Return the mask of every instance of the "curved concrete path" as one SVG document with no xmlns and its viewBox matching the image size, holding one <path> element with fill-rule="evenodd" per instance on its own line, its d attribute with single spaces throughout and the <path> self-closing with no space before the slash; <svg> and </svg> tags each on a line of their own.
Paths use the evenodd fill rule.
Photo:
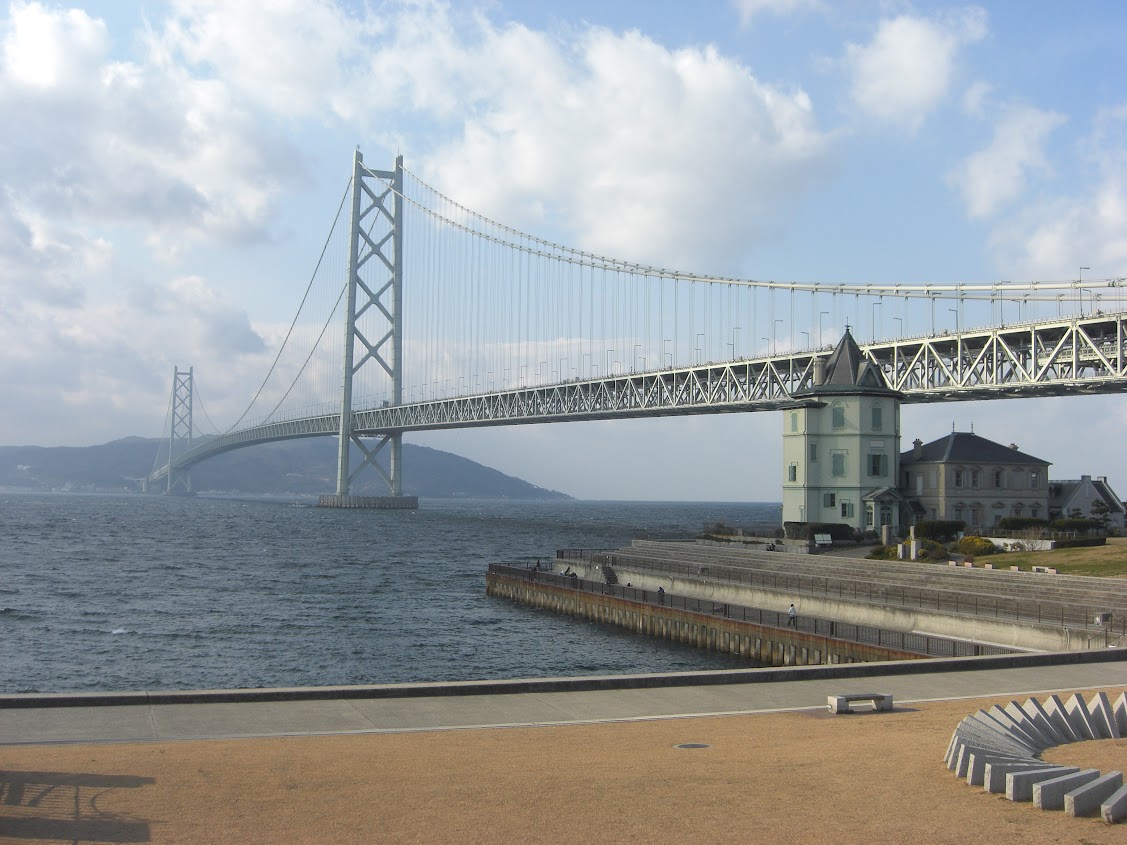
<svg viewBox="0 0 1127 845">
<path fill-rule="evenodd" d="M 640 676 L 597 679 L 547 679 L 523 682 L 403 686 L 389 689 L 393 694 L 380 697 L 350 697 L 351 688 L 340 688 L 339 698 L 327 689 L 282 691 L 271 701 L 232 701 L 237 691 L 171 693 L 178 703 L 144 703 L 145 694 L 137 694 L 136 703 L 101 704 L 105 696 L 0 696 L 0 745 L 140 741 L 396 732 L 665 719 L 826 707 L 827 695 L 875 691 L 892 693 L 897 707 L 914 702 L 1031 694 L 1103 687 L 1127 687 L 1127 648 L 1092 654 L 1110 662 L 1020 665 L 1038 660 L 1038 654 L 1009 657 L 1012 668 L 972 668 L 1001 660 L 995 657 L 912 662 L 912 674 L 903 674 L 905 663 L 740 671 L 741 683 L 718 683 L 724 673 L 673 676 L 680 685 L 664 685 L 671 676 Z M 817 677 L 834 669 L 855 677 Z M 490 690 L 475 694 L 474 687 Z"/>
</svg>

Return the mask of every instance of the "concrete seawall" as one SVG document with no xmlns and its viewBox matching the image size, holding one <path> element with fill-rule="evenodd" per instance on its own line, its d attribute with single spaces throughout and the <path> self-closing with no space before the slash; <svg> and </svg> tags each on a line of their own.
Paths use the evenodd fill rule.
<svg viewBox="0 0 1127 845">
<path fill-rule="evenodd" d="M 783 609 L 793 600 L 805 615 L 827 618 L 894 631 L 917 632 L 939 637 L 960 639 L 1020 649 L 1040 651 L 1081 650 L 1102 645 L 1103 633 L 1062 628 L 1022 621 L 984 617 L 960 616 L 919 608 L 858 602 L 831 596 L 801 595 L 791 591 L 777 591 L 749 585 L 656 573 L 620 564 L 614 568 L 619 578 L 643 589 L 655 590 L 660 586 L 668 592 L 724 603 Z M 568 560 L 568 564 L 581 578 L 601 582 L 603 574 L 598 564 Z"/>
<path fill-rule="evenodd" d="M 828 665 L 881 661 L 922 659 L 922 655 L 876 644 L 849 642 L 806 632 L 784 629 L 677 608 L 650 604 L 610 595 L 587 592 L 490 570 L 486 579 L 486 594 L 519 602 L 530 606 L 624 628 L 644 635 L 681 642 L 697 647 L 743 656 L 770 666 Z"/>
</svg>

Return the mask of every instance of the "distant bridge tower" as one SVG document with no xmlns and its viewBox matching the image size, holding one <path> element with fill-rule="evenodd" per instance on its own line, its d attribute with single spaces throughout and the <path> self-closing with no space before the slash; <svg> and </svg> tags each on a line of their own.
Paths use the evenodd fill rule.
<svg viewBox="0 0 1127 845">
<path fill-rule="evenodd" d="M 174 468 L 174 459 L 191 449 L 193 444 L 193 424 L 192 419 L 193 397 L 193 367 L 183 371 L 174 366 L 174 377 L 171 401 L 171 422 L 169 434 L 169 450 L 166 495 L 191 495 L 192 489 L 190 469 L 178 470 Z"/>
<path fill-rule="evenodd" d="M 417 507 L 417 498 L 402 496 L 402 431 L 391 431 L 378 436 L 376 448 L 369 448 L 352 430 L 353 377 L 366 365 L 374 362 L 391 380 L 390 405 L 402 404 L 403 375 L 402 296 L 403 274 L 403 158 L 397 156 L 394 171 L 375 171 L 365 168 L 360 150 L 354 152 L 354 165 L 345 323 L 344 351 L 336 496 L 322 497 L 322 505 L 345 507 Z M 351 482 L 366 466 L 374 469 L 388 485 L 389 497 L 350 497 Z M 363 462 L 350 472 L 350 449 L 354 444 L 363 455 Z M 386 472 L 375 459 L 382 449 L 388 449 L 388 468 Z M 362 331 L 358 320 L 366 315 L 369 337 Z"/>
</svg>

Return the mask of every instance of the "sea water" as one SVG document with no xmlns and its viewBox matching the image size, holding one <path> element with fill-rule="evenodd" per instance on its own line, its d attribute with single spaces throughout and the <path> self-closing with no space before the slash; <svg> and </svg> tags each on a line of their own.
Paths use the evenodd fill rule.
<svg viewBox="0 0 1127 845">
<path fill-rule="evenodd" d="M 485 596 L 485 572 L 491 561 L 528 565 L 552 559 L 557 548 L 616 548 L 639 536 L 688 538 L 715 521 L 738 527 L 779 524 L 779 504 L 422 500 L 417 511 L 322 510 L 306 502 L 148 496 L 2 493 L 0 497 L 0 693 L 223 688 L 419 682 L 670 671 L 745 667 L 744 660 L 662 641 Z"/>
</svg>

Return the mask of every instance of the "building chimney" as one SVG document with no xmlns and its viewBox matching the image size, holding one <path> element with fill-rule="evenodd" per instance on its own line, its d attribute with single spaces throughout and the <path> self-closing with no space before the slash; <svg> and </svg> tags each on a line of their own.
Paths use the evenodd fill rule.
<svg viewBox="0 0 1127 845">
<path fill-rule="evenodd" d="M 913 458 L 918 459 L 922 457 L 923 449 L 923 445 L 922 441 L 918 438 L 913 441 Z"/>
<path fill-rule="evenodd" d="M 820 356 L 815 356 L 813 364 L 813 382 L 815 386 L 819 386 L 823 384 L 826 376 L 825 369 L 825 359 Z"/>
<path fill-rule="evenodd" d="M 1012 443 L 1008 445 L 1012 450 L 1016 451 L 1020 450 L 1017 444 Z"/>
</svg>

